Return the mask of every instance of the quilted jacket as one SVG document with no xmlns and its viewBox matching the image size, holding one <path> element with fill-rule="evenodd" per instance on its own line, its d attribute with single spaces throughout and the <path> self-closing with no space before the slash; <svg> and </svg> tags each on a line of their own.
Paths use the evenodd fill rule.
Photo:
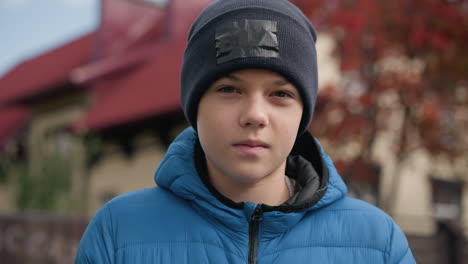
<svg viewBox="0 0 468 264">
<path fill-rule="evenodd" d="M 296 194 L 279 207 L 247 202 L 236 203 L 219 194 L 206 179 L 206 169 L 203 165 L 196 132 L 189 127 L 172 143 L 155 174 L 155 180 L 158 186 L 129 193 L 114 198 L 98 211 L 89 224 L 81 240 L 75 263 L 214 263 L 362 263 L 415 263 L 404 234 L 392 219 L 382 211 L 367 203 L 346 196 L 347 189 L 329 157 L 325 154 L 316 140 L 307 133 L 295 147 L 288 161 L 286 174 L 296 181 Z"/>
</svg>

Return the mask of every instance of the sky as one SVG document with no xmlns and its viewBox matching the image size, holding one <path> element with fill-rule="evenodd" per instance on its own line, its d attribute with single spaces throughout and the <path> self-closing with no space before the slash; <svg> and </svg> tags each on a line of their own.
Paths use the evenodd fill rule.
<svg viewBox="0 0 468 264">
<path fill-rule="evenodd" d="M 99 22 L 99 0 L 0 0 L 0 78 L 15 66 L 23 61 L 60 46 L 77 38 L 95 30 Z"/>
</svg>

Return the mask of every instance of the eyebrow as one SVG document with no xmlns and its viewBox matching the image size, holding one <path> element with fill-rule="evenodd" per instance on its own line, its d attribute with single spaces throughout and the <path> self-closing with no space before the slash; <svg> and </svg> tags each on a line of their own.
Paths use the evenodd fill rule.
<svg viewBox="0 0 468 264">
<path fill-rule="evenodd" d="M 229 79 L 233 81 L 244 82 L 245 82 L 244 80 L 232 74 L 229 74 L 223 77 L 224 78 Z"/>
<path fill-rule="evenodd" d="M 273 81 L 272 84 L 276 85 L 277 86 L 283 86 L 291 84 L 287 79 L 281 78 L 283 79 L 278 79 Z M 238 76 L 231 74 L 229 74 L 223 77 L 229 79 L 233 81 L 242 82 L 247 82 L 241 78 L 238 77 Z"/>
<path fill-rule="evenodd" d="M 283 86 L 291 84 L 288 80 L 284 79 L 278 79 L 280 80 L 276 80 L 273 82 L 275 85 L 282 86 Z"/>
</svg>

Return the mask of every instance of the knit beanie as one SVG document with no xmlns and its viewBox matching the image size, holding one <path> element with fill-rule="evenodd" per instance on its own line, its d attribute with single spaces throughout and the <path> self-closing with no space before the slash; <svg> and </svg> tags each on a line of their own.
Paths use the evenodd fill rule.
<svg viewBox="0 0 468 264">
<path fill-rule="evenodd" d="M 244 69 L 263 69 L 279 73 L 297 88 L 303 101 L 303 112 L 299 130 L 299 135 L 306 131 L 311 121 L 317 95 L 318 85 L 317 63 L 315 46 L 316 34 L 312 25 L 299 8 L 286 0 L 217 0 L 206 7 L 194 22 L 189 32 L 187 45 L 185 50 L 181 74 L 180 99 L 185 116 L 195 130 L 199 102 L 207 88 L 218 79 L 232 72 Z"/>
</svg>

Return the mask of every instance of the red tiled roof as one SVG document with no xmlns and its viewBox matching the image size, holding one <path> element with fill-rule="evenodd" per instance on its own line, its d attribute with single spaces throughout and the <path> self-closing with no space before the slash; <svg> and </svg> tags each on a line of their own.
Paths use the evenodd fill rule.
<svg viewBox="0 0 468 264">
<path fill-rule="evenodd" d="M 27 98 L 49 90 L 51 87 L 68 81 L 70 71 L 74 68 L 84 64 L 88 62 L 92 52 L 95 33 L 91 33 L 58 48 L 20 64 L 0 79 L 0 104 L 13 101 Z"/>
<path fill-rule="evenodd" d="M 28 109 L 24 107 L 20 106 L 11 106 L 13 107 L 4 108 L 0 109 L 0 150 L 4 148 L 9 139 L 15 135 L 25 125 L 27 120 L 29 119 L 30 113 Z"/>
<path fill-rule="evenodd" d="M 128 69 L 136 66 L 150 59 L 153 55 L 157 53 L 157 44 L 163 39 L 167 37 L 167 13 L 166 7 L 137 1 L 124 1 L 104 0 L 102 3 L 101 25 L 97 31 L 96 60 L 90 63 L 74 69 L 71 73 L 72 82 L 80 86 L 95 83 L 106 78 L 110 75 L 125 74 Z"/>
<path fill-rule="evenodd" d="M 167 15 L 166 5 L 160 5 L 148 3 L 141 1 L 101 0 L 101 19 L 98 31 L 99 37 L 98 44 L 99 54 L 99 59 L 126 53 L 132 48 L 153 40 L 158 37 L 165 28 L 165 19 Z"/>
<path fill-rule="evenodd" d="M 180 109 L 179 98 L 179 75 L 185 43 L 183 39 L 176 41 L 168 41 L 160 43 L 160 54 L 155 56 L 152 60 L 138 70 L 130 74 L 118 82 L 105 84 L 100 96 L 97 96 L 96 101 L 84 118 L 75 125 L 75 129 L 80 130 L 98 130 L 139 120 Z"/>
<path fill-rule="evenodd" d="M 85 86 L 99 81 L 105 79 L 109 79 L 109 76 L 122 75 L 127 74 L 128 70 L 137 66 L 151 59 L 159 51 L 157 41 L 153 41 L 140 46 L 133 50 L 117 56 L 110 56 L 76 68 L 70 72 L 70 78 L 73 83 L 81 86 Z"/>
<path fill-rule="evenodd" d="M 179 76 L 188 30 L 199 13 L 211 0 L 188 1 L 182 0 L 172 0 L 170 4 L 171 14 L 167 19 L 170 40 L 155 43 L 155 47 L 151 52 L 155 51 L 154 55 L 148 62 L 135 72 L 125 75 L 118 80 L 109 81 L 92 89 L 97 94 L 95 103 L 85 117 L 73 126 L 77 130 L 100 130 L 140 120 L 170 112 L 180 109 L 179 96 Z M 88 79 L 92 80 L 100 74 L 94 71 L 87 75 L 83 72 L 75 72 L 77 81 L 86 83 Z M 112 71 L 113 67 L 103 68 Z"/>
</svg>

